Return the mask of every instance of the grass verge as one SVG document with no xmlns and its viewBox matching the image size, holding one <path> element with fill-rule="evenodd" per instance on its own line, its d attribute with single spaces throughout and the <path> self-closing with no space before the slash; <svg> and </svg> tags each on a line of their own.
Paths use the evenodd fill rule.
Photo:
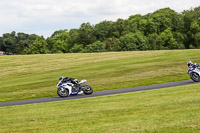
<svg viewBox="0 0 200 133">
<path fill-rule="evenodd" d="M 34 132 L 49 133 L 66 133 L 93 132 L 97 133 L 108 132 L 122 133 L 135 132 L 159 132 L 166 133 L 170 132 L 183 133 L 200 132 L 200 89 L 199 84 L 191 85 L 147 91 L 130 93 L 115 95 L 67 101 L 64 101 L 26 105 L 3 107 L 0 108 L 0 132 L 7 133 L 13 132 L 20 133 L 24 132 L 30 133 Z"/>
<path fill-rule="evenodd" d="M 196 62 L 200 62 L 199 55 L 200 50 L 176 50 L 168 51 L 144 51 L 122 52 L 98 53 L 89 53 L 67 54 L 41 55 L 24 55 L 4 56 L 0 56 L 0 102 L 13 101 L 27 99 L 56 96 L 56 84 L 58 80 L 58 77 L 62 75 L 70 77 L 74 77 L 80 80 L 84 78 L 88 80 L 87 84 L 91 85 L 94 89 L 94 91 L 97 91 L 113 89 L 130 87 L 148 85 L 190 79 L 186 72 L 187 70 L 186 62 L 189 60 Z"/>
</svg>

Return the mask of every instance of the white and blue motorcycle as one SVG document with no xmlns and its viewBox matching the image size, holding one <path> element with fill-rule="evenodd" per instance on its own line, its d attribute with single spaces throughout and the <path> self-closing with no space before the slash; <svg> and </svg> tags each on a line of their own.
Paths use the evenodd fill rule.
<svg viewBox="0 0 200 133">
<path fill-rule="evenodd" d="M 76 79 L 71 78 L 67 77 L 65 77 L 61 76 L 59 79 L 59 81 L 57 85 L 57 94 L 61 97 L 68 97 L 70 95 L 77 95 L 83 93 L 86 95 L 89 95 L 93 93 L 93 91 L 92 87 L 91 87 L 88 85 L 84 85 L 84 82 L 85 84 L 87 80 L 81 80 L 80 82 Z"/>
<path fill-rule="evenodd" d="M 196 82 L 200 82 L 200 66 L 198 64 L 194 64 L 196 65 L 192 65 L 194 66 L 192 67 L 188 70 L 188 73 L 193 81 Z"/>
</svg>

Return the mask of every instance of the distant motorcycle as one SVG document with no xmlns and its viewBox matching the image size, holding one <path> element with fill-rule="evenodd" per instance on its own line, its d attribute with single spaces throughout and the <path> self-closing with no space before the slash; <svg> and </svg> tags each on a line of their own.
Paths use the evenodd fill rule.
<svg viewBox="0 0 200 133">
<path fill-rule="evenodd" d="M 61 97 L 68 97 L 70 95 L 77 95 L 81 93 L 84 93 L 85 95 L 89 95 L 93 93 L 93 91 L 92 87 L 88 86 L 90 85 L 85 85 L 83 84 L 87 82 L 87 80 L 81 80 L 80 82 L 76 79 L 71 78 L 67 77 L 62 77 L 58 79 L 60 80 L 59 81 L 57 85 L 57 94 Z"/>
<path fill-rule="evenodd" d="M 193 65 L 188 71 L 188 73 L 193 81 L 196 82 L 200 82 L 200 66 L 197 64 Z"/>
</svg>

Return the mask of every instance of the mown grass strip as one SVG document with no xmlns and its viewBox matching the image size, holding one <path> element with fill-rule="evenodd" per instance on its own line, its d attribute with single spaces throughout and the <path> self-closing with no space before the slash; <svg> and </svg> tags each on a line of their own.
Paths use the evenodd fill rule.
<svg viewBox="0 0 200 133">
<path fill-rule="evenodd" d="M 98 53 L 89 53 L 67 54 L 38 55 L 24 55 L 4 56 L 0 56 L 0 102 L 20 100 L 36 98 L 56 96 L 56 84 L 58 80 L 58 77 L 62 75 L 76 78 L 80 80 L 84 78 L 88 80 L 87 84 L 91 85 L 94 89 L 94 91 L 99 91 L 113 89 L 130 87 L 148 85 L 189 79 L 187 72 L 187 67 L 186 65 L 187 61 L 191 60 L 195 62 L 200 62 L 199 54 L 200 50 L 176 50 L 170 51 L 144 51 L 122 52 Z"/>
<path fill-rule="evenodd" d="M 31 132 L 52 133 L 71 133 L 84 132 L 91 133 L 89 132 L 101 133 L 103 132 L 108 133 L 113 132 L 117 133 L 140 132 L 170 132 L 182 133 L 199 132 L 200 128 L 200 89 L 199 84 L 194 84 L 192 85 L 182 86 L 157 90 L 146 91 L 99 97 L 66 101 L 26 105 L 3 107 L 0 108 L 0 131 L 4 133 L 16 132 L 33 133 Z"/>
</svg>

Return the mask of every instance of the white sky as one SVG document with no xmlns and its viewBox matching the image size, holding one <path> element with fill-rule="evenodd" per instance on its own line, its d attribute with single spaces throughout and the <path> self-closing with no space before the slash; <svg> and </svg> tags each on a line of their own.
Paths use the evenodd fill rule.
<svg viewBox="0 0 200 133">
<path fill-rule="evenodd" d="M 0 0 L 0 37 L 4 33 L 9 33 L 13 31 L 26 33 L 30 34 L 34 33 L 38 35 L 42 35 L 45 37 L 49 37 L 54 31 L 62 29 L 66 29 L 79 28 L 82 23 L 89 22 L 92 24 L 96 24 L 102 21 L 106 20 L 110 20 L 115 21 L 119 18 L 126 19 L 131 15 L 140 14 L 144 15 L 155 11 L 162 8 L 169 7 L 177 12 L 181 12 L 188 9 L 200 6 L 200 0 Z"/>
</svg>

